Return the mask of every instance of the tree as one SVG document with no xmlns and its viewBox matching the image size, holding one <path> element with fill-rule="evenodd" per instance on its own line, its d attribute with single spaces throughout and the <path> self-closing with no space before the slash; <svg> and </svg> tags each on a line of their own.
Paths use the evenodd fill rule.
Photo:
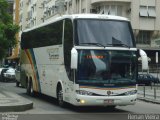
<svg viewBox="0 0 160 120">
<path fill-rule="evenodd" d="M 13 47 L 17 44 L 16 42 L 16 38 L 15 36 L 18 31 L 19 28 L 18 25 L 13 24 L 13 20 L 11 15 L 7 12 L 8 10 L 8 6 L 9 8 L 8 2 L 5 0 L 0 0 L 0 59 L 1 59 L 6 56 L 6 55 L 8 49 Z"/>
</svg>

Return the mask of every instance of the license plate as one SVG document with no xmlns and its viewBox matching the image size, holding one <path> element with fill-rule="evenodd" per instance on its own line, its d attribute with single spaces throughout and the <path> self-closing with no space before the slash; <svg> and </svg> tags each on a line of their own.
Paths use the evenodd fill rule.
<svg viewBox="0 0 160 120">
<path fill-rule="evenodd" d="M 108 100 L 104 100 L 104 104 L 113 104 L 114 102 L 114 100 L 112 99 L 106 99 Z"/>
</svg>

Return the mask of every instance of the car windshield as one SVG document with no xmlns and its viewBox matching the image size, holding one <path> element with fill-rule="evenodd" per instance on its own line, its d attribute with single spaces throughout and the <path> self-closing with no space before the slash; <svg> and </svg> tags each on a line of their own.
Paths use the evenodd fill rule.
<svg viewBox="0 0 160 120">
<path fill-rule="evenodd" d="M 116 51 L 96 50 L 78 50 L 79 57 L 78 60 L 78 65 L 77 78 L 76 82 L 80 84 L 84 84 L 105 85 L 129 85 L 133 84 L 132 85 L 136 83 L 136 56 L 134 52 L 128 51 Z"/>
<path fill-rule="evenodd" d="M 15 71 L 15 70 L 11 68 L 6 71 L 8 73 L 14 73 Z"/>
<path fill-rule="evenodd" d="M 131 47 L 135 47 L 134 39 L 130 24 L 128 21 L 109 20 L 105 20 L 91 19 L 77 19 L 76 21 L 75 19 L 76 33 L 76 37 L 75 44 L 78 45 L 89 45 L 96 46 L 94 45 L 101 46 L 111 46 L 115 47 L 116 46 Z"/>
</svg>

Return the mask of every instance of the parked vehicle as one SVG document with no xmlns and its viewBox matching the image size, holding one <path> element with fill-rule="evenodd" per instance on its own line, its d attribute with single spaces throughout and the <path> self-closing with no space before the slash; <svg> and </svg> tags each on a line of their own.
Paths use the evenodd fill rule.
<svg viewBox="0 0 160 120">
<path fill-rule="evenodd" d="M 7 68 L 2 68 L 0 71 L 0 81 L 4 81 L 5 80 L 4 75 L 4 73 L 9 69 Z"/>
<path fill-rule="evenodd" d="M 4 65 L 4 66 L 0 68 L 0 76 L 2 71 L 2 70 L 8 68 L 9 66 L 8 65 Z"/>
<path fill-rule="evenodd" d="M 15 69 L 13 68 L 8 68 L 8 71 L 7 69 L 5 73 L 4 71 L 4 81 L 6 82 L 7 81 L 11 81 L 15 80 Z"/>
<path fill-rule="evenodd" d="M 1 71 L 3 70 L 3 67 L 1 67 L 0 69 L 0 73 L 1 75 Z"/>
<path fill-rule="evenodd" d="M 159 81 L 160 83 L 159 78 L 157 78 L 150 74 L 139 74 L 138 77 L 138 84 L 142 85 L 141 84 L 147 85 L 151 85 L 153 83 L 159 83 Z"/>
</svg>

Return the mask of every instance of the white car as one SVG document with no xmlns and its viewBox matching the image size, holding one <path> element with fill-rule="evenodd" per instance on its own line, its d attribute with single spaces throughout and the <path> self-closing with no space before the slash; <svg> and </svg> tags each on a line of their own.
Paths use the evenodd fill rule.
<svg viewBox="0 0 160 120">
<path fill-rule="evenodd" d="M 2 70 L 8 68 L 10 66 L 7 65 L 5 65 L 1 67 L 0 70 L 0 75 L 2 71 Z"/>
<path fill-rule="evenodd" d="M 0 69 L 0 81 L 4 81 L 4 73 L 9 69 L 7 67 L 3 67 L 1 68 Z"/>
<path fill-rule="evenodd" d="M 8 69 L 4 74 L 4 81 L 7 81 L 10 80 L 8 81 L 15 80 L 15 69 L 13 68 L 8 68 Z"/>
<path fill-rule="evenodd" d="M 3 68 L 0 68 L 0 74 L 1 72 Z"/>
</svg>

